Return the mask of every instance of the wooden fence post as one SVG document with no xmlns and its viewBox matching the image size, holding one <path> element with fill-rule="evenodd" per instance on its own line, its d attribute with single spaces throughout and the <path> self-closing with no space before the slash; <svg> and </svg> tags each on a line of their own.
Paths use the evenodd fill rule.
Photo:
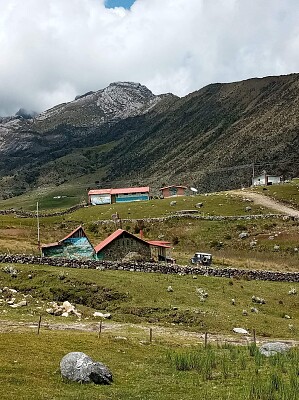
<svg viewBox="0 0 299 400">
<path fill-rule="evenodd" d="M 257 330 L 253 329 L 253 341 L 256 346 L 256 331 Z"/>
<path fill-rule="evenodd" d="M 102 321 L 101 319 L 98 333 L 98 338 L 100 338 L 102 330 Z"/>
<path fill-rule="evenodd" d="M 204 339 L 204 347 L 207 348 L 208 340 L 208 334 L 209 333 L 205 332 Z"/>
<path fill-rule="evenodd" d="M 41 325 L 41 321 L 42 317 L 40 314 L 39 319 L 37 333 L 38 336 L 39 334 Z"/>
<path fill-rule="evenodd" d="M 149 336 L 149 340 L 151 344 L 152 342 L 152 336 L 153 338 L 152 332 L 152 328 L 150 328 Z"/>
</svg>

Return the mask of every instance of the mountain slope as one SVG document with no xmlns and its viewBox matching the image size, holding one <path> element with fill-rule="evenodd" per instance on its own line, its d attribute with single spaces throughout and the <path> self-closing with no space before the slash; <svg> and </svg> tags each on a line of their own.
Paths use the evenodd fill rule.
<svg viewBox="0 0 299 400">
<path fill-rule="evenodd" d="M 258 164 L 256 170 L 266 169 L 272 173 L 293 176 L 298 174 L 299 116 L 299 74 L 271 77 L 224 84 L 212 84 L 183 98 L 170 95 L 155 96 L 144 86 L 127 82 L 111 84 L 108 88 L 77 97 L 75 101 L 57 106 L 41 114 L 33 120 L 15 119 L 0 119 L 0 171 L 2 194 L 9 196 L 30 189 L 33 185 L 56 184 L 85 177 L 86 186 L 93 185 L 96 176 L 103 186 L 146 182 L 157 188 L 163 184 L 179 183 L 196 186 L 203 190 L 216 190 L 239 186 L 250 181 L 253 163 Z"/>
</svg>

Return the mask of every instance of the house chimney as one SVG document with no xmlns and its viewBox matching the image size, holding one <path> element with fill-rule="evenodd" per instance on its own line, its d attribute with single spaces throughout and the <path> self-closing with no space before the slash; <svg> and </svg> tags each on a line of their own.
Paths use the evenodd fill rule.
<svg viewBox="0 0 299 400">
<path fill-rule="evenodd" d="M 140 235 L 140 239 L 143 239 L 143 231 L 141 228 L 139 233 Z"/>
</svg>

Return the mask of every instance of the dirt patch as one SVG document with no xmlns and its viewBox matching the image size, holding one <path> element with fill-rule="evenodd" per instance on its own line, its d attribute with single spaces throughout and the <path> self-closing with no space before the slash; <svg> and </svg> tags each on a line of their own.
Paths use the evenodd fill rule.
<svg viewBox="0 0 299 400">
<path fill-rule="evenodd" d="M 248 191 L 232 191 L 230 193 L 251 199 L 256 204 L 258 204 L 270 209 L 272 209 L 282 214 L 286 214 L 286 215 L 299 217 L 299 211 L 287 206 L 264 195 Z"/>
<path fill-rule="evenodd" d="M 153 340 L 162 338 L 169 341 L 176 340 L 182 341 L 186 344 L 204 343 L 205 339 L 205 333 L 191 331 L 181 330 L 174 327 L 166 327 L 154 325 L 146 325 L 126 323 L 119 323 L 104 321 L 102 325 L 102 334 L 109 333 L 117 336 L 121 335 L 130 339 L 134 338 L 141 333 L 147 338 L 150 327 L 153 333 Z M 100 322 L 49 323 L 41 323 L 40 335 L 43 330 L 66 331 L 70 331 L 93 332 L 98 335 Z M 207 334 L 208 342 L 223 344 L 227 343 L 235 345 L 246 345 L 252 342 L 253 338 L 249 335 L 239 335 Z M 38 322 L 20 322 L 4 320 L 0 320 L 0 333 L 17 332 L 21 332 L 25 330 L 31 329 L 32 331 L 37 330 Z M 260 344 L 271 341 L 282 341 L 294 346 L 299 346 L 299 341 L 276 338 L 261 338 L 257 337 L 257 344 Z"/>
</svg>

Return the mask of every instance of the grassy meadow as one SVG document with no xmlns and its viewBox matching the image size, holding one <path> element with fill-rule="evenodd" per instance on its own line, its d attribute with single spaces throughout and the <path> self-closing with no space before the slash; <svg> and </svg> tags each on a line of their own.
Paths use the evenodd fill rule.
<svg viewBox="0 0 299 400">
<path fill-rule="evenodd" d="M 289 295 L 288 291 L 293 287 L 299 290 L 299 284 L 278 283 L 223 279 L 206 277 L 174 276 L 116 271 L 78 270 L 26 265 L 15 265 L 18 277 L 13 278 L 3 270 L 3 264 L 0 268 L 0 287 L 6 286 L 17 289 L 18 301 L 25 295 L 28 302 L 27 306 L 13 309 L 5 302 L 0 302 L 0 355 L 1 399 L 87 399 L 94 398 L 106 400 L 135 399 L 149 400 L 192 399 L 205 398 L 216 399 L 282 399 L 295 400 L 299 384 L 298 377 L 299 354 L 296 348 L 286 355 L 269 359 L 261 356 L 252 345 L 254 328 L 259 342 L 273 340 L 277 337 L 297 341 L 299 337 L 298 295 Z M 114 383 L 110 386 L 82 385 L 62 380 L 59 369 L 59 361 L 69 351 L 82 351 L 109 366 L 114 376 Z M 50 300 L 61 301 L 66 299 L 72 302 L 82 314 L 81 321 L 74 317 L 54 317 L 45 312 Z M 112 313 L 112 320 L 104 320 L 102 334 L 98 335 L 100 320 L 92 316 L 94 309 Z M 231 332 L 235 326 L 249 330 L 248 346 L 231 345 L 231 341 L 246 343 L 242 336 Z M 203 288 L 208 294 L 204 303 L 199 299 L 197 288 Z M 266 303 L 258 305 L 252 302 L 252 295 L 263 297 Z M 41 334 L 37 335 L 37 322 L 42 314 Z M 208 348 L 204 347 L 203 332 L 208 332 Z M 151 327 L 153 340 L 149 343 L 149 331 Z M 257 308 L 259 313 L 251 312 L 251 307 Z M 243 315 L 243 309 L 248 309 L 248 315 Z M 173 287 L 173 292 L 166 291 L 169 286 Z M 289 314 L 291 319 L 284 318 L 285 313 Z M 235 305 L 230 301 L 235 298 Z"/>
<path fill-rule="evenodd" d="M 200 221 L 180 217 L 161 222 L 143 222 L 143 231 L 146 239 L 154 240 L 160 238 L 173 243 L 172 255 L 180 264 L 187 264 L 193 254 L 197 251 L 204 251 L 213 253 L 215 263 L 236 266 L 244 268 L 260 268 L 290 270 L 297 270 L 299 241 L 298 222 L 279 219 L 228 221 Z M 62 238 L 79 225 L 83 225 L 93 244 L 96 245 L 121 225 L 114 224 L 111 220 L 111 215 L 117 212 L 122 219 L 139 219 L 172 215 L 182 210 L 198 210 L 198 215 L 248 215 L 272 213 L 274 212 L 256 205 L 228 192 L 175 198 L 175 206 L 170 206 L 171 199 L 156 199 L 146 202 L 142 202 L 85 207 L 65 216 L 45 217 L 40 219 L 41 243 L 51 243 Z M 38 253 L 37 244 L 37 227 L 35 218 L 21 218 L 11 214 L 0 216 L 0 252 L 21 253 Z M 123 221 L 122 227 L 135 234 L 139 232 L 140 223 Z M 240 232 L 248 232 L 248 237 L 244 239 L 239 238 Z M 198 209 L 194 206 L 199 203 L 204 205 Z M 104 220 L 109 220 L 104 225 L 100 222 Z M 251 207 L 251 211 L 246 211 L 246 207 Z M 57 202 L 64 199 L 53 199 Z"/>
<path fill-rule="evenodd" d="M 220 400 L 255 400 L 259 399 L 296 400 L 298 392 L 298 350 L 290 351 L 286 356 L 277 356 L 271 359 L 260 356 L 254 347 L 216 346 L 205 348 L 200 344 L 192 346 L 159 340 L 147 344 L 137 339 L 119 340 L 108 333 L 98 338 L 95 334 L 78 332 L 44 331 L 39 336 L 27 331 L 20 333 L 4 333 L 0 344 L 1 380 L 0 395 L 3 400 L 17 398 L 24 400 L 55 399 L 82 400 L 94 398 L 101 400 L 182 400 L 202 398 Z M 110 386 L 84 385 L 62 381 L 59 370 L 59 363 L 64 354 L 74 350 L 84 352 L 108 365 L 114 375 L 114 381 Z"/>
<path fill-rule="evenodd" d="M 12 265 L 18 271 L 15 278 L 7 272 L 5 264 L 0 264 L 0 289 L 7 287 L 17 290 L 16 302 L 26 299 L 28 305 L 12 309 L 7 302 L 11 296 L 5 290 L 0 295 L 0 399 L 37 399 L 162 400 L 208 399 L 255 400 L 296 400 L 299 387 L 299 354 L 296 347 L 285 355 L 267 359 L 260 355 L 252 343 L 254 329 L 259 343 L 279 338 L 295 343 L 299 341 L 299 283 L 253 281 L 245 279 L 232 279 L 154 274 L 137 272 L 86 270 L 30 265 Z M 226 221 L 200 221 L 184 218 L 173 218 L 163 222 L 123 222 L 123 227 L 136 235 L 141 225 L 146 238 L 172 241 L 172 255 L 180 264 L 187 264 L 194 251 L 207 251 L 213 254 L 215 264 L 242 268 L 298 271 L 299 234 L 297 221 L 277 219 Z M 122 219 L 130 218 L 140 220 L 144 218 L 167 216 L 181 210 L 194 209 L 197 203 L 204 203 L 197 213 L 205 215 L 239 215 L 262 214 L 272 212 L 227 192 L 177 198 L 175 206 L 170 206 L 171 199 L 156 199 L 146 202 L 86 207 L 66 216 L 44 217 L 40 219 L 41 241 L 47 243 L 59 240 L 81 223 L 95 246 L 118 227 L 111 220 L 111 215 L 117 212 Z M 59 370 L 59 361 L 69 351 L 83 351 L 93 358 L 108 365 L 114 374 L 114 383 L 110 386 L 83 385 L 62 381 Z M 0 216 L 0 252 L 38 254 L 36 218 L 20 218 L 12 214 Z M 62 192 L 41 192 L 0 203 L 0 209 L 12 207 L 33 210 L 38 199 L 41 210 L 58 210 L 78 203 L 78 198 L 70 188 L 69 196 L 57 198 Z M 51 301 L 62 302 L 66 300 L 74 304 L 82 316 L 61 317 L 49 315 L 46 311 Z M 103 330 L 99 338 L 100 319 L 93 316 L 94 311 L 111 312 L 112 320 L 103 320 Z M 242 327 L 250 333 L 245 337 L 233 333 L 233 327 Z M 252 302 L 252 295 L 264 299 L 263 305 Z M 42 316 L 41 334 L 36 334 L 38 318 Z M 208 347 L 204 346 L 203 334 L 208 332 Z M 202 289 L 208 294 L 203 300 L 199 293 Z M 153 342 L 148 341 L 150 328 L 153 334 Z M 244 239 L 239 238 L 241 231 L 249 235 Z M 232 342 L 249 345 L 236 346 Z"/>
</svg>

